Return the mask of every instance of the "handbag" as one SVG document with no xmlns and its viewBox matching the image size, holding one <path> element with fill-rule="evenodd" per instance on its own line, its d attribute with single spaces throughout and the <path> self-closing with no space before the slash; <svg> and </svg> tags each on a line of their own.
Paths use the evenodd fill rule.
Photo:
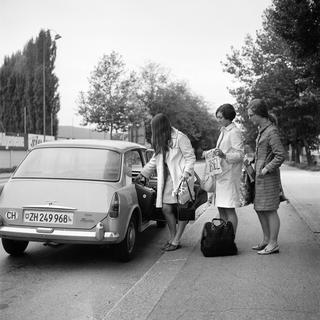
<svg viewBox="0 0 320 320">
<path fill-rule="evenodd" d="M 201 239 L 201 250 L 204 256 L 207 257 L 234 255 L 238 253 L 237 247 L 234 241 L 235 237 L 233 226 L 231 222 L 223 220 L 224 219 L 215 218 L 210 222 L 206 222 L 203 227 Z M 219 224 L 214 223 L 219 221 Z"/>
<path fill-rule="evenodd" d="M 279 198 L 280 202 L 282 202 L 286 201 L 288 203 L 290 202 L 288 198 L 285 196 L 284 191 L 280 180 L 280 191 Z"/>
<path fill-rule="evenodd" d="M 251 165 L 245 162 L 244 161 L 240 182 L 240 206 L 245 206 L 250 204 L 254 202 L 255 192 L 255 183 L 254 179 L 255 175 L 254 170 Z"/>
<path fill-rule="evenodd" d="M 193 200 L 189 185 L 187 181 L 186 182 L 186 183 L 189 195 L 189 199 L 185 202 L 182 205 L 179 198 L 180 196 L 180 192 L 177 192 L 176 196 L 177 198 L 177 219 L 181 221 L 184 221 L 195 220 L 195 210 L 196 212 L 195 200 Z M 183 182 L 183 180 L 182 180 L 179 185 L 178 190 L 180 190 Z"/>
<path fill-rule="evenodd" d="M 207 158 L 206 157 L 205 163 L 204 174 L 203 178 L 200 183 L 201 188 L 207 192 L 215 192 L 215 185 L 216 185 L 214 173 L 209 170 L 209 167 Z"/>
</svg>

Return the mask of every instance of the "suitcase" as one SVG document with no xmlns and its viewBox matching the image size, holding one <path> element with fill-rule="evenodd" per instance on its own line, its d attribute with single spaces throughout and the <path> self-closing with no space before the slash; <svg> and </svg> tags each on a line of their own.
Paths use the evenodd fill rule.
<svg viewBox="0 0 320 320">
<path fill-rule="evenodd" d="M 233 226 L 230 221 L 226 222 L 222 219 L 215 218 L 210 222 L 206 222 L 204 225 L 201 238 L 201 250 L 204 256 L 207 257 L 224 256 L 237 254 L 237 249 L 236 245 L 234 241 L 235 237 Z M 214 223 L 219 221 L 219 224 Z"/>
</svg>

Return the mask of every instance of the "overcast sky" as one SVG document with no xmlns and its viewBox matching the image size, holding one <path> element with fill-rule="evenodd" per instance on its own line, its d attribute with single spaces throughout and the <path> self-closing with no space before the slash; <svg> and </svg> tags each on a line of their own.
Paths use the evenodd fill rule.
<svg viewBox="0 0 320 320">
<path fill-rule="evenodd" d="M 80 125 L 81 118 L 75 115 L 77 108 L 77 99 L 80 91 L 88 91 L 88 77 L 103 55 L 115 51 L 119 53 L 130 70 L 137 70 L 148 62 L 155 62 L 168 69 L 176 79 L 186 81 L 193 92 L 204 97 L 214 108 L 226 102 L 235 102 L 228 92 L 227 87 L 232 87 L 232 78 L 223 72 L 221 62 L 231 50 L 231 45 L 238 49 L 243 45 L 246 34 L 251 34 L 254 38 L 256 30 L 261 28 L 263 11 L 271 4 L 271 0 L 71 0 L 0 0 L 0 61 L 2 65 L 4 57 L 23 49 L 27 41 L 38 36 L 40 29 L 51 29 L 52 37 L 57 33 L 63 37 L 57 41 L 56 75 L 59 79 L 59 91 L 61 99 L 61 109 L 58 115 L 61 125 Z"/>
</svg>

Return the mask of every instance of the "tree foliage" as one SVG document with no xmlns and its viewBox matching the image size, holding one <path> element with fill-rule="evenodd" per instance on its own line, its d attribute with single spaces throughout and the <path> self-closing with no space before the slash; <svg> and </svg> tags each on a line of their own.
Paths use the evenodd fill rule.
<svg viewBox="0 0 320 320">
<path fill-rule="evenodd" d="M 140 80 L 142 91 L 140 97 L 149 112 L 151 116 L 146 123 L 147 131 L 147 140 L 151 141 L 150 121 L 153 116 L 160 112 L 166 114 L 169 118 L 172 125 L 183 132 L 188 135 L 195 150 L 200 154 L 201 150 L 213 147 L 218 137 L 218 125 L 213 116 L 208 110 L 207 103 L 200 97 L 192 93 L 188 87 L 184 82 L 174 81 L 170 80 L 169 73 L 157 64 L 151 63 L 142 68 Z"/>
<path fill-rule="evenodd" d="M 89 80 L 89 89 L 87 93 L 80 92 L 79 114 L 82 115 L 84 124 L 96 124 L 98 131 L 111 131 L 115 130 L 126 131 L 130 124 L 139 125 L 143 122 L 146 129 L 146 138 L 149 143 L 151 139 L 151 132 L 150 123 L 153 116 L 160 112 L 168 115 L 173 126 L 187 134 L 196 150 L 212 147 L 218 135 L 217 124 L 208 110 L 207 104 L 199 97 L 191 93 L 190 89 L 184 83 L 170 80 L 170 73 L 157 63 L 149 63 L 142 67 L 138 74 L 126 70 L 122 57 L 117 52 L 113 52 L 109 55 L 104 55 L 93 72 Z"/>
<path fill-rule="evenodd" d="M 224 63 L 225 71 L 233 75 L 240 85 L 230 91 L 237 99 L 237 106 L 241 121 L 245 129 L 247 143 L 253 146 L 256 130 L 248 120 L 246 106 L 251 98 L 264 98 L 267 102 L 271 112 L 277 116 L 284 143 L 292 147 L 294 160 L 298 162 L 302 146 L 306 151 L 308 162 L 311 163 L 310 151 L 317 146 L 319 142 L 318 138 L 320 133 L 320 119 L 319 104 L 320 100 L 317 67 L 319 63 L 319 38 L 315 39 L 319 30 L 319 15 L 314 14 L 320 9 L 311 1 L 284 1 L 273 1 L 273 6 L 265 11 L 263 29 L 257 32 L 255 42 L 249 35 L 240 51 L 233 48 L 231 53 Z M 304 30 L 311 30 L 307 34 Z M 313 38 L 313 43 L 308 42 Z"/>
<path fill-rule="evenodd" d="M 92 73 L 89 82 L 89 89 L 87 93 L 81 92 L 80 97 L 79 114 L 83 117 L 83 121 L 85 125 L 89 123 L 97 125 L 97 131 L 109 131 L 112 140 L 112 134 L 114 130 L 119 130 L 126 131 L 128 128 L 128 124 L 138 124 L 145 116 L 144 110 L 137 96 L 137 85 L 138 81 L 135 74 L 132 72 L 128 75 L 122 58 L 117 52 L 113 52 L 109 55 L 104 55 Z"/>
<path fill-rule="evenodd" d="M 23 50 L 9 56 L 5 57 L 4 62 L 0 69 L 0 120 L 2 124 L 1 131 L 20 133 L 24 132 L 25 123 L 27 132 L 36 133 L 43 133 L 43 69 L 45 73 L 46 127 L 46 135 L 51 134 L 51 116 L 53 116 L 53 134 L 56 135 L 58 123 L 57 114 L 60 109 L 60 100 L 58 92 L 58 79 L 54 72 L 56 53 L 56 45 L 54 40 L 52 39 L 49 31 L 41 30 L 38 36 L 35 40 L 31 39 L 26 45 Z"/>
</svg>

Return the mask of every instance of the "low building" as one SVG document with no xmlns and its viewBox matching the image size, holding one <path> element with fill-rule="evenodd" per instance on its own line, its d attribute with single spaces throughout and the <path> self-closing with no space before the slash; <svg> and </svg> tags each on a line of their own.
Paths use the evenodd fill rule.
<svg viewBox="0 0 320 320">
<path fill-rule="evenodd" d="M 105 132 L 98 132 L 93 129 L 88 128 L 84 127 L 66 126 L 59 126 L 58 129 L 58 139 L 93 139 L 106 140 L 110 139 L 110 137 L 109 133 Z"/>
</svg>

